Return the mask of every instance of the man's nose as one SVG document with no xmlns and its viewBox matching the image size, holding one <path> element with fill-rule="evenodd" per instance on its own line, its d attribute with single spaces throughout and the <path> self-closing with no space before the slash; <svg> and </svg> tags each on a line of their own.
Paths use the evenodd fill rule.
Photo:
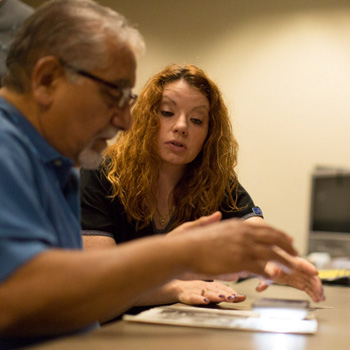
<svg viewBox="0 0 350 350">
<path fill-rule="evenodd" d="M 131 107 L 127 106 L 121 110 L 120 109 L 113 115 L 111 123 L 114 126 L 120 130 L 128 130 L 130 129 L 132 124 Z"/>
</svg>

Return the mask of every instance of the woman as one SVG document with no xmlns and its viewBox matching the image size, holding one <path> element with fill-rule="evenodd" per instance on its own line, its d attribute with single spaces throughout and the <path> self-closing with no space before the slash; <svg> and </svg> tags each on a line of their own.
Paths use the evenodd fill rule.
<svg viewBox="0 0 350 350">
<path fill-rule="evenodd" d="M 130 131 L 121 134 L 115 144 L 108 148 L 101 169 L 97 171 L 82 170 L 82 224 L 84 231 L 84 247 L 104 247 L 155 234 L 166 233 L 183 223 L 220 211 L 224 219 L 234 217 L 246 219 L 256 223 L 263 222 L 261 210 L 255 206 L 249 195 L 239 183 L 235 172 L 238 145 L 233 135 L 228 112 L 219 89 L 206 75 L 202 70 L 192 65 L 170 65 L 150 79 L 142 91 L 133 111 L 134 122 Z M 180 301 L 190 303 L 204 303 L 225 301 L 242 301 L 246 297 L 240 296 L 232 289 L 220 283 L 197 281 L 172 281 L 155 296 L 141 300 L 140 304 Z"/>
<path fill-rule="evenodd" d="M 152 78 L 146 85 L 133 110 L 134 123 L 131 131 L 121 135 L 115 144 L 108 149 L 102 169 L 106 178 L 101 187 L 93 190 L 87 188 L 89 178 L 99 173 L 82 172 L 82 190 L 83 224 L 84 228 L 111 232 L 118 243 L 160 232 L 165 233 L 182 223 L 210 214 L 221 208 L 224 217 L 262 216 L 261 211 L 255 207 L 250 197 L 238 183 L 235 168 L 237 161 L 237 143 L 232 133 L 228 112 L 218 88 L 199 68 L 189 65 L 183 67 L 173 64 Z M 126 211 L 127 221 L 133 227 L 125 233 L 119 219 L 115 220 L 108 214 L 101 218 L 101 207 L 116 206 L 118 201 Z M 97 195 L 96 190 L 103 190 L 100 203 L 96 203 Z M 99 207 L 98 214 L 93 207 Z M 97 216 L 98 222 L 90 215 Z M 106 202 L 106 195 L 111 199 Z M 112 208 L 115 216 L 116 211 Z"/>
</svg>

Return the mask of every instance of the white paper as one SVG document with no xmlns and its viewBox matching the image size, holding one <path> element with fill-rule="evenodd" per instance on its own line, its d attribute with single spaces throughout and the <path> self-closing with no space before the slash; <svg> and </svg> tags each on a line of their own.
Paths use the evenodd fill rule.
<svg viewBox="0 0 350 350">
<path fill-rule="evenodd" d="M 317 321 L 313 315 L 309 315 L 304 319 L 300 320 L 290 319 L 280 319 L 276 318 L 272 319 L 261 318 L 257 312 L 246 310 L 235 310 L 213 309 L 185 306 L 170 305 L 172 306 L 157 307 L 147 310 L 137 315 L 124 315 L 123 319 L 127 321 L 148 323 L 172 325 L 183 326 L 228 329 L 233 329 L 251 331 L 282 333 L 313 334 L 317 332 Z"/>
</svg>

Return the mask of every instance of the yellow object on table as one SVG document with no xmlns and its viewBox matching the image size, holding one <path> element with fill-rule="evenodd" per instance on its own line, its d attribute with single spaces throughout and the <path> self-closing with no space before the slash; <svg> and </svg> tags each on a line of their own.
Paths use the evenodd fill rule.
<svg viewBox="0 0 350 350">
<path fill-rule="evenodd" d="M 333 284 L 350 285 L 350 269 L 320 269 L 319 272 L 319 276 L 323 283 Z"/>
</svg>

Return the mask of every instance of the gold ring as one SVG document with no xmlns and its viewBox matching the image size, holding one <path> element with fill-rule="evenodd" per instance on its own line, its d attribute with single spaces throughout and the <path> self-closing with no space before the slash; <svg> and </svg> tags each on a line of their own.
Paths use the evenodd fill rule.
<svg viewBox="0 0 350 350">
<path fill-rule="evenodd" d="M 201 290 L 201 295 L 203 296 L 208 289 L 206 288 Z"/>
</svg>

